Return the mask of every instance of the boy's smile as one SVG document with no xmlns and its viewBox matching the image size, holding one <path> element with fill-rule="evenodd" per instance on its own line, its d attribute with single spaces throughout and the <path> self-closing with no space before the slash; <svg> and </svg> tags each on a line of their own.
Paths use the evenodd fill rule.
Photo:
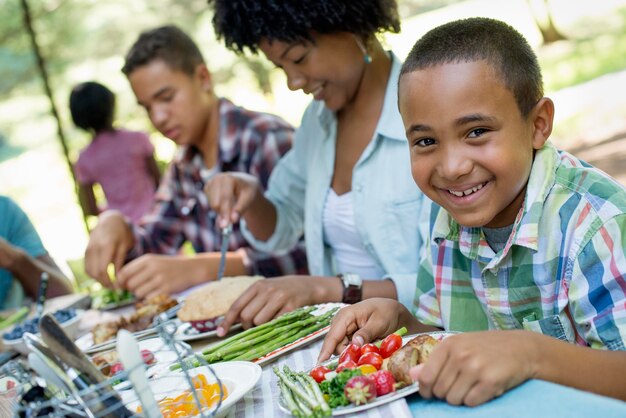
<svg viewBox="0 0 626 418">
<path fill-rule="evenodd" d="M 523 117 L 512 92 L 507 89 L 501 79 L 485 61 L 443 64 L 407 73 L 401 77 L 399 87 L 399 105 L 409 142 L 413 177 L 420 188 L 428 197 L 443 207 L 462 225 L 472 227 L 500 227 L 512 224 L 524 201 L 526 187 L 533 159 L 534 150 L 542 147 L 548 136 L 540 134 L 536 119 L 538 110 L 543 107 L 543 98 L 527 118 Z"/>
</svg>

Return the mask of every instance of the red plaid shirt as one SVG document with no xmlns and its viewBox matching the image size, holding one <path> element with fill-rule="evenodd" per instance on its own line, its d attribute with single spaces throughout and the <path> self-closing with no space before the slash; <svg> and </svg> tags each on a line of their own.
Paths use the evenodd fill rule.
<svg viewBox="0 0 626 418">
<path fill-rule="evenodd" d="M 206 167 L 201 154 L 195 147 L 180 147 L 175 158 L 169 166 L 157 192 L 152 210 L 142 218 L 138 225 L 132 226 L 137 244 L 129 254 L 130 259 L 146 253 L 176 254 L 185 241 L 189 241 L 196 252 L 207 252 L 220 251 L 221 233 L 215 223 L 216 213 L 209 209 L 207 198 L 203 191 L 206 180 L 218 172 L 245 172 L 257 176 L 265 189 L 272 170 L 282 156 L 290 149 L 293 136 L 293 128 L 277 116 L 245 110 L 222 98 L 219 102 L 220 122 L 219 154 L 217 167 L 211 171 Z M 255 250 L 246 242 L 239 229 L 239 224 L 234 224 L 229 243 L 229 251 L 245 248 L 250 262 L 250 274 L 258 274 L 268 277 L 292 274 L 307 274 L 307 265 L 303 241 L 286 255 L 273 255 Z"/>
</svg>

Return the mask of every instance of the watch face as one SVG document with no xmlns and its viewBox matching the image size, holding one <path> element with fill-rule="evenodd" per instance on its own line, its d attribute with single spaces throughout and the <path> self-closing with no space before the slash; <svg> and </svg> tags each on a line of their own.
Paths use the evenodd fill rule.
<svg viewBox="0 0 626 418">
<path fill-rule="evenodd" d="M 346 287 L 351 286 L 355 286 L 360 288 L 362 284 L 362 280 L 358 274 L 352 273 L 344 273 L 343 276 L 344 286 Z"/>
</svg>

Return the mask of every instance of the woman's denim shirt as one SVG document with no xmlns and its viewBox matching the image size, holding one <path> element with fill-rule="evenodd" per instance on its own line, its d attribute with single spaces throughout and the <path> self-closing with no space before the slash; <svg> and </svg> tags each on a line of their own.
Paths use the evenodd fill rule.
<svg viewBox="0 0 626 418">
<path fill-rule="evenodd" d="M 355 224 L 365 248 L 386 273 L 385 277 L 363 279 L 379 279 L 388 278 L 394 281 L 399 301 L 410 308 L 415 290 L 419 259 L 428 225 L 428 211 L 430 202 L 417 187 L 411 176 L 409 149 L 397 103 L 397 82 L 401 64 L 397 57 L 391 53 L 392 66 L 386 90 L 382 112 L 372 139 L 353 169 L 352 187 Z M 265 196 L 277 207 L 277 226 L 272 236 L 266 241 L 256 240 L 243 223 L 243 233 L 252 245 L 261 250 L 271 252 L 283 252 L 292 248 L 304 232 L 310 275 L 331 276 L 336 274 L 331 248 L 326 246 L 323 239 L 322 218 L 325 200 L 333 174 L 337 121 L 334 113 L 326 108 L 323 102 L 314 101 L 307 107 L 295 136 L 294 145 L 273 170 Z"/>
</svg>

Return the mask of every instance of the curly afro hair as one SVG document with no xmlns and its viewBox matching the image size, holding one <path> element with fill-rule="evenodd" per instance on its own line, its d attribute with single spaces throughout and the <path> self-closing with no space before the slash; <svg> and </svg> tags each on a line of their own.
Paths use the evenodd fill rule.
<svg viewBox="0 0 626 418">
<path fill-rule="evenodd" d="M 395 0 L 312 0 L 308 1 L 294 0 L 207 0 L 214 9 L 213 26 L 218 39 L 224 39 L 226 47 L 242 54 L 247 47 L 252 53 L 258 53 L 258 46 L 262 39 L 285 42 L 304 41 L 312 41 L 311 32 L 323 33 L 348 32 L 361 36 L 365 39 L 377 33 L 387 31 L 395 33 L 400 32 L 400 23 Z"/>
</svg>

